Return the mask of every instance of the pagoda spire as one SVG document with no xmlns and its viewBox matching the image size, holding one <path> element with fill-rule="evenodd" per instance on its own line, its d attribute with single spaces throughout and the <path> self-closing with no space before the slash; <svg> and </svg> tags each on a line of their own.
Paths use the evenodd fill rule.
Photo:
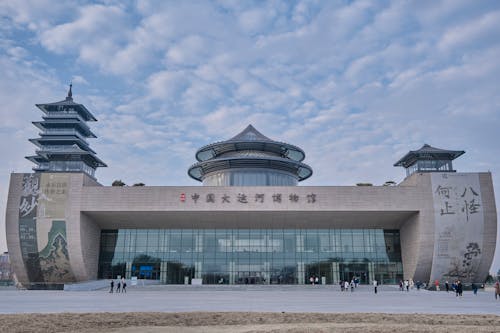
<svg viewBox="0 0 500 333">
<path fill-rule="evenodd" d="M 39 138 L 30 139 L 30 141 L 38 147 L 35 155 L 25 157 L 37 165 L 32 169 L 37 172 L 83 172 L 94 178 L 96 168 L 106 166 L 106 164 L 98 158 L 87 142 L 87 138 L 95 138 L 96 136 L 90 129 L 86 122 L 91 121 L 96 121 L 96 119 L 88 109 L 83 105 L 74 102 L 72 96 L 72 83 L 70 83 L 68 92 L 65 100 L 53 103 L 35 104 L 45 115 L 42 116 L 43 120 L 32 123 L 41 130 Z"/>
<path fill-rule="evenodd" d="M 66 100 L 72 100 L 72 81 L 69 86 L 68 94 L 67 95 Z"/>
</svg>

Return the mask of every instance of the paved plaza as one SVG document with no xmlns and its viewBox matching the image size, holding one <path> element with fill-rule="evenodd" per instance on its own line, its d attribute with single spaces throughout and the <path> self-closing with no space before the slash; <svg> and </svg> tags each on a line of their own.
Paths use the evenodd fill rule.
<svg viewBox="0 0 500 333">
<path fill-rule="evenodd" d="M 454 293 L 436 292 L 426 290 L 402 292 L 395 286 L 381 286 L 376 296 L 370 286 L 360 286 L 353 292 L 340 292 L 338 286 L 194 286 L 156 285 L 129 287 L 126 294 L 109 293 L 106 289 L 94 291 L 33 291 L 9 289 L 0 289 L 0 314 L 22 313 L 101 312 L 189 312 L 202 311 L 225 312 L 292 312 L 337 313 L 361 312 L 368 313 L 421 313 L 444 314 L 500 314 L 500 300 L 495 300 L 493 292 L 481 291 L 476 296 L 469 291 L 464 292 L 463 297 L 456 297 Z"/>
</svg>

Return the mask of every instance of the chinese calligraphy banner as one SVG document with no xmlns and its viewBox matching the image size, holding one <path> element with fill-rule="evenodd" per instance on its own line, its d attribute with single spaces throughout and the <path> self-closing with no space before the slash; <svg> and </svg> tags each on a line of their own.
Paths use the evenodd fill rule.
<svg viewBox="0 0 500 333">
<path fill-rule="evenodd" d="M 19 233 L 22 257 L 25 265 L 29 280 L 36 283 L 65 282 L 75 281 L 71 271 L 67 246 L 65 212 L 69 179 L 69 175 L 65 174 L 34 173 L 34 174 L 23 174 L 22 191 L 19 209 Z"/>
<path fill-rule="evenodd" d="M 435 230 L 435 242 L 434 255 L 431 275 L 432 279 L 458 279 L 469 282 L 474 282 L 474 275 L 480 262 L 483 242 L 484 215 L 478 174 L 435 173 L 431 175 L 434 206 Z"/>
</svg>

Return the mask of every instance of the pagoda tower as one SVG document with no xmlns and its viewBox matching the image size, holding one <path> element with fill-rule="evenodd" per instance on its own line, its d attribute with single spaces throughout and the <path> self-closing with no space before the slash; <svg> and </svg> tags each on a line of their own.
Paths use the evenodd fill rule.
<svg viewBox="0 0 500 333">
<path fill-rule="evenodd" d="M 39 148 L 34 156 L 25 157 L 37 165 L 32 169 L 37 172 L 83 172 L 94 178 L 95 171 L 97 167 L 106 167 L 107 165 L 97 157 L 95 151 L 92 150 L 86 140 L 88 138 L 97 138 L 86 123 L 87 121 L 97 121 L 85 106 L 74 102 L 72 95 L 72 84 L 70 84 L 69 90 L 65 100 L 53 103 L 35 104 L 44 114 L 43 121 L 37 121 L 32 123 L 41 130 L 39 138 L 28 140 Z"/>
<path fill-rule="evenodd" d="M 403 166 L 406 170 L 407 177 L 417 172 L 419 173 L 424 172 L 457 172 L 453 168 L 452 161 L 465 153 L 465 151 L 449 150 L 437 148 L 431 146 L 425 143 L 420 149 L 414 151 L 410 151 L 397 162 L 393 166 Z"/>
<path fill-rule="evenodd" d="M 196 180 L 203 182 L 203 186 L 296 186 L 298 182 L 309 178 L 312 174 L 312 168 L 302 162 L 306 156 L 303 150 L 291 144 L 275 141 L 265 136 L 255 129 L 252 125 L 248 125 L 241 133 L 228 140 L 210 144 L 199 149 L 196 154 L 197 163 L 191 166 L 188 171 L 189 176 Z"/>
</svg>

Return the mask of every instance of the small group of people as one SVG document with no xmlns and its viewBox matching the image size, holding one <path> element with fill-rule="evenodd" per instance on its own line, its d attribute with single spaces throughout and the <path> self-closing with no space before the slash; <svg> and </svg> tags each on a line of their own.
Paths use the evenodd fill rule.
<svg viewBox="0 0 500 333">
<path fill-rule="evenodd" d="M 127 287 L 126 281 L 124 277 L 120 278 L 122 279 L 117 279 L 116 286 L 116 290 L 114 290 L 115 284 L 114 280 L 111 280 L 110 285 L 110 289 L 109 293 L 114 293 L 112 292 L 121 293 L 126 293 L 126 285 Z"/>
<path fill-rule="evenodd" d="M 414 283 L 413 279 L 407 279 L 405 280 L 400 280 L 399 283 L 399 287 L 400 291 L 404 291 L 405 289 L 408 293 L 409 291 L 409 290 L 414 288 Z M 416 287 L 419 289 L 420 289 L 420 286 Z"/>
<path fill-rule="evenodd" d="M 350 289 L 351 292 L 353 292 L 355 288 L 359 285 L 359 279 L 355 277 L 349 282 L 348 280 L 341 280 L 339 283 L 341 291 L 347 291 Z"/>
<path fill-rule="evenodd" d="M 310 276 L 309 281 L 311 285 L 319 284 L 319 278 L 316 276 Z"/>
<path fill-rule="evenodd" d="M 460 297 L 463 296 L 463 286 L 461 281 L 460 280 L 456 280 L 456 281 L 452 283 L 452 288 L 455 292 L 457 297 L 460 296 Z"/>
<path fill-rule="evenodd" d="M 446 292 L 449 292 L 450 290 L 454 291 L 457 297 L 459 296 L 463 296 L 463 285 L 461 281 L 457 279 L 451 284 L 451 288 L 448 280 L 445 281 L 445 288 Z M 475 295 L 477 295 L 477 292 L 478 288 L 476 284 L 472 283 L 471 287 Z M 436 280 L 435 283 L 436 287 L 436 291 L 439 291 L 439 280 Z"/>
</svg>

